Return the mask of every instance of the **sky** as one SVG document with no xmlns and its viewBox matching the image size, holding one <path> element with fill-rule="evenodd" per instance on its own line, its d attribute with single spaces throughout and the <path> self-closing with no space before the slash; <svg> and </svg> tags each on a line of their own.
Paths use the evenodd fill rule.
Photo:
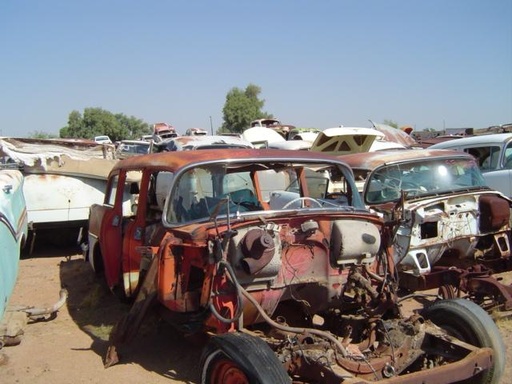
<svg viewBox="0 0 512 384">
<path fill-rule="evenodd" d="M 135 117 L 148 123 L 167 122 L 181 133 L 192 127 L 215 131 L 224 123 L 222 111 L 228 92 L 234 88 L 245 89 L 250 83 L 260 86 L 264 109 L 286 124 L 323 129 L 340 125 L 370 127 L 369 119 L 379 124 L 387 120 L 416 129 L 483 128 L 512 122 L 512 0 L 437 0 L 421 1 L 399 0 L 216 0 L 154 0 L 146 2 L 131 0 L 3 0 L 0 4 L 0 136 L 25 137 L 38 132 L 56 135 L 67 125 L 70 112 L 98 108 Z"/>
</svg>

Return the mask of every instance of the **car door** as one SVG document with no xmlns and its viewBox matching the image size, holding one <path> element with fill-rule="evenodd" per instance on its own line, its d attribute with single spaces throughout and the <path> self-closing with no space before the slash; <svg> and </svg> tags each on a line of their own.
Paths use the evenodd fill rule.
<svg viewBox="0 0 512 384">
<path fill-rule="evenodd" d="M 148 222 L 148 210 L 152 203 L 149 198 L 150 192 L 150 183 L 153 179 L 150 171 L 147 169 L 143 172 L 139 172 L 137 176 L 134 175 L 135 171 L 130 171 L 129 178 L 135 178 L 140 179 L 136 213 L 133 217 L 126 218 L 122 236 L 122 245 L 121 266 L 123 289 L 126 297 L 131 297 L 136 291 L 138 285 L 141 259 L 141 248 L 144 244 L 145 229 Z"/>
<path fill-rule="evenodd" d="M 507 196 L 512 198 L 512 141 L 507 143 L 506 143 L 502 149 L 499 164 L 495 169 L 486 170 L 482 169 L 484 178 L 489 186 L 490 187 L 501 192 Z"/>
<path fill-rule="evenodd" d="M 126 172 L 121 170 L 119 174 L 112 177 L 109 181 L 108 195 L 105 198 L 105 203 L 102 208 L 102 215 L 99 240 L 101 252 L 103 257 L 104 274 L 108 285 L 112 290 L 120 283 L 120 277 L 122 257 L 122 236 L 123 214 L 123 208 Z"/>
</svg>

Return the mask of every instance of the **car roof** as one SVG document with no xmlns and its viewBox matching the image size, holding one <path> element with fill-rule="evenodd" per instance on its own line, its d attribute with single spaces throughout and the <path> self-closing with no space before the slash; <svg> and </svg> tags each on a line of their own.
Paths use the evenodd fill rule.
<svg viewBox="0 0 512 384">
<path fill-rule="evenodd" d="M 128 144 L 138 144 L 145 145 L 149 146 L 151 144 L 147 141 L 141 140 L 121 140 L 121 143 Z"/>
<path fill-rule="evenodd" d="M 351 167 L 354 168 L 371 170 L 385 164 L 391 164 L 426 159 L 443 158 L 452 159 L 459 158 L 474 159 L 472 156 L 464 152 L 442 149 L 432 149 L 414 149 L 370 152 L 336 156 Z"/>
<path fill-rule="evenodd" d="M 207 135 L 188 135 L 184 136 L 180 136 L 167 139 L 156 145 L 166 147 L 173 142 L 178 150 L 181 150 L 185 147 L 195 148 L 199 148 L 207 146 L 222 145 L 228 146 L 230 145 L 237 146 L 244 145 L 242 146 L 252 147 L 251 143 L 239 137 L 235 136 Z"/>
<path fill-rule="evenodd" d="M 252 143 L 260 143 L 265 141 L 268 142 L 278 142 L 285 141 L 285 138 L 276 131 L 270 128 L 264 127 L 259 127 L 257 126 L 246 129 L 242 132 L 242 137 L 243 139 Z"/>
<path fill-rule="evenodd" d="M 283 140 L 285 141 L 273 142 L 269 143 L 267 147 L 275 149 L 298 150 L 309 150 L 311 146 L 312 143 L 310 141 L 302 140 Z"/>
<path fill-rule="evenodd" d="M 508 141 L 512 138 L 512 133 L 495 133 L 497 134 L 476 135 L 478 136 L 465 137 L 455 140 L 446 141 L 432 145 L 430 148 L 451 148 L 469 145 L 480 144 L 501 144 Z"/>
<path fill-rule="evenodd" d="M 307 162 L 319 161 L 323 162 L 336 163 L 346 167 L 343 161 L 332 156 L 320 153 L 314 153 L 307 151 L 297 151 L 266 149 L 247 149 L 232 148 L 228 149 L 208 149 L 196 151 L 179 151 L 155 153 L 146 155 L 134 156 L 116 163 L 111 172 L 115 172 L 120 169 L 137 170 L 142 168 L 163 169 L 170 171 L 176 171 L 190 165 L 198 165 L 206 163 L 221 162 L 229 162 L 233 163 L 242 162 L 263 162 L 267 161 L 298 162 L 302 161 Z"/>
</svg>

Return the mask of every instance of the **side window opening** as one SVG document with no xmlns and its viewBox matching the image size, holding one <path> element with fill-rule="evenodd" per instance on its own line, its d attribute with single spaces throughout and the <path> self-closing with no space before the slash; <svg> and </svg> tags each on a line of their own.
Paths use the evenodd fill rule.
<svg viewBox="0 0 512 384">
<path fill-rule="evenodd" d="M 479 167 L 483 172 L 497 169 L 499 165 L 500 152 L 500 148 L 496 146 L 491 146 L 489 147 L 479 147 L 467 148 L 463 151 L 470 154 L 477 159 Z"/>
<path fill-rule="evenodd" d="M 132 216 L 136 215 L 137 211 L 139 198 L 140 188 L 140 182 L 142 178 L 142 171 L 129 171 L 126 175 L 123 194 L 123 216 L 125 217 Z"/>
<path fill-rule="evenodd" d="M 107 191 L 106 190 L 105 200 L 105 204 L 112 206 L 114 206 L 116 197 L 119 180 L 119 175 L 115 175 L 110 179 L 109 183 L 109 187 Z"/>
<path fill-rule="evenodd" d="M 506 169 L 512 169 L 512 142 L 510 143 L 508 143 L 505 149 L 504 158 L 504 162 L 503 167 Z"/>
</svg>

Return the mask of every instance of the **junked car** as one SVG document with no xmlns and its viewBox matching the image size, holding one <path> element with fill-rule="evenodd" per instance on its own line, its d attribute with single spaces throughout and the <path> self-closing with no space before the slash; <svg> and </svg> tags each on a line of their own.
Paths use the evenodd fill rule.
<svg viewBox="0 0 512 384">
<path fill-rule="evenodd" d="M 105 135 L 99 135 L 101 136 L 96 136 L 94 137 L 94 141 L 99 144 L 112 144 L 112 142 L 109 136 Z"/>
<path fill-rule="evenodd" d="M 382 215 L 393 231 L 393 257 L 401 276 L 402 286 L 417 289 L 420 285 L 425 288 L 444 287 L 451 290 L 461 288 L 460 277 L 468 275 L 465 268 L 479 263 L 491 269 L 510 269 L 510 216 L 511 200 L 499 192 L 488 187 L 473 157 L 463 152 L 424 149 L 418 150 L 373 152 L 340 156 L 352 169 L 365 204 Z M 486 275 L 486 280 L 479 285 L 466 284 L 464 289 L 482 288 L 479 294 L 493 297 L 495 289 L 504 293 L 496 300 L 507 303 L 508 309 L 512 309 L 512 290 L 500 285 Z M 435 265 L 446 266 L 450 269 L 434 269 Z M 455 292 L 443 292 L 452 296 Z M 439 274 L 431 273 L 439 270 Z"/>
<path fill-rule="evenodd" d="M 115 156 L 118 159 L 123 159 L 131 156 L 135 156 L 144 154 L 148 154 L 150 152 L 151 144 L 150 142 L 143 140 L 122 140 L 119 144 L 116 149 Z"/>
<path fill-rule="evenodd" d="M 317 128 L 294 128 L 289 131 L 287 138 L 287 140 L 303 140 L 313 142 L 318 134 L 322 131 L 321 130 Z"/>
<path fill-rule="evenodd" d="M 271 128 L 255 126 L 250 128 L 246 129 L 242 132 L 241 138 L 249 142 L 256 148 L 269 148 L 270 145 L 277 143 L 281 143 L 286 142 L 286 139 L 279 133 Z"/>
<path fill-rule="evenodd" d="M 41 307 L 29 306 L 10 306 L 10 302 L 18 277 L 20 257 L 23 249 L 26 245 L 29 230 L 27 208 L 24 193 L 24 176 L 18 169 L 18 165 L 14 162 L 7 161 L 0 157 L 0 351 L 5 346 L 13 346 L 19 344 L 29 319 L 35 321 L 43 319 L 47 315 L 53 316 L 67 301 L 67 292 L 64 288 L 60 292 L 60 300 L 52 306 Z"/>
<path fill-rule="evenodd" d="M 173 137 L 177 137 L 178 135 L 175 128 L 171 125 L 166 123 L 157 123 L 153 125 L 153 132 L 152 141 L 156 143 L 158 143 L 166 139 L 172 138 Z"/>
<path fill-rule="evenodd" d="M 167 152 L 193 150 L 216 149 L 235 148 L 253 148 L 253 145 L 249 142 L 239 137 L 235 136 L 208 135 L 188 136 L 186 135 L 168 139 L 158 143 L 153 143 L 152 152 Z"/>
<path fill-rule="evenodd" d="M 51 239 L 59 245 L 64 243 L 75 244 L 79 238 L 85 237 L 90 204 L 103 202 L 107 176 L 112 166 L 118 161 L 114 159 L 114 146 L 110 144 L 99 145 L 90 140 L 68 139 L 1 138 L 0 139 L 0 158 L 16 166 L 22 173 L 24 178 L 23 189 L 26 205 L 29 229 L 29 237 L 27 241 L 27 250 L 29 254 L 34 250 L 38 230 L 59 230 L 59 236 L 55 236 Z"/>
<path fill-rule="evenodd" d="M 407 148 L 401 143 L 386 139 L 386 134 L 374 128 L 352 127 L 338 126 L 340 127 L 328 128 L 318 133 L 310 148 L 311 151 L 326 153 L 337 156 L 346 154 L 362 152 L 375 151 L 392 148 L 401 149 Z"/>
<path fill-rule="evenodd" d="M 16 169 L 9 169 L 9 164 L 0 164 L 0 350 L 2 346 L 2 340 L 1 323 L 4 317 L 5 311 L 17 279 L 21 251 L 27 239 L 28 233 L 28 226 L 26 204 L 23 192 L 23 183 L 24 181 L 22 173 Z"/>
<path fill-rule="evenodd" d="M 189 128 L 185 133 L 186 136 L 204 136 L 208 135 L 208 132 L 206 130 L 199 128 Z"/>
<path fill-rule="evenodd" d="M 95 270 L 104 272 L 108 286 L 133 300 L 132 308 L 113 329 L 105 362 L 109 366 L 119 361 L 119 351 L 132 340 L 150 308 L 158 308 L 162 317 L 186 335 L 202 334 L 209 337 L 201 360 L 200 383 L 289 383 L 293 382 L 360 383 L 384 381 L 449 383 L 469 379 L 479 382 L 498 382 L 504 367 L 504 348 L 493 320 L 478 305 L 466 300 L 440 300 L 420 314 L 404 317 L 398 304 L 395 277 L 381 218 L 363 206 L 349 166 L 329 155 L 262 149 L 210 150 L 171 152 L 139 156 L 120 161 L 111 172 L 103 204 L 93 205 L 90 212 L 88 259 Z M 123 211 L 122 192 L 128 189 L 138 193 L 138 205 L 133 216 Z M 460 326 L 465 332 L 453 332 Z"/>
<path fill-rule="evenodd" d="M 503 193 L 508 197 L 512 197 L 512 133 L 498 133 L 494 134 L 490 134 L 459 138 L 455 140 L 444 141 L 431 146 L 432 149 L 448 149 L 466 152 L 475 157 L 486 181 L 489 186 Z"/>
<path fill-rule="evenodd" d="M 265 127 L 271 129 L 280 134 L 283 138 L 287 138 L 289 131 L 295 128 L 295 126 L 287 124 L 283 124 L 280 120 L 273 118 L 264 118 L 251 121 L 249 128 L 256 127 Z"/>
</svg>

